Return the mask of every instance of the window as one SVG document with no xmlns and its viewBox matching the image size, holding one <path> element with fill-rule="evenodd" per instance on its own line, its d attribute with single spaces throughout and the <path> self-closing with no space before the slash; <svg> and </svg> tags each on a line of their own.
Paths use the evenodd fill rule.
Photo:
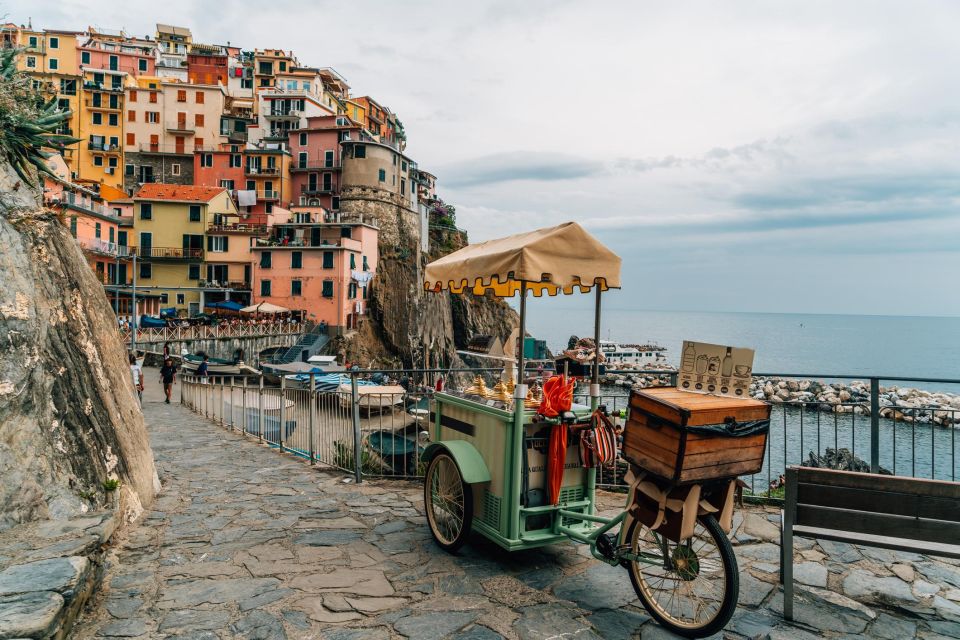
<svg viewBox="0 0 960 640">
<path fill-rule="evenodd" d="M 181 176 L 181 165 L 178 163 L 171 163 L 171 176 Z M 191 208 L 191 220 L 193 220 L 192 207 Z"/>
<path fill-rule="evenodd" d="M 362 256 L 362 270 L 365 271 L 369 271 L 369 267 L 367 257 L 366 255 Z"/>
<path fill-rule="evenodd" d="M 350 269 L 355 271 L 356 267 L 356 254 L 352 253 L 350 253 Z"/>
<path fill-rule="evenodd" d="M 356 145 L 354 149 L 354 158 L 366 158 L 365 149 L 365 145 Z"/>
<path fill-rule="evenodd" d="M 401 195 L 404 195 L 406 191 L 406 181 L 405 179 L 401 179 L 400 184 L 400 191 Z"/>
<path fill-rule="evenodd" d="M 331 199 L 331 208 L 334 210 L 339 210 L 340 208 L 340 197 L 338 196 L 333 196 Z"/>
<path fill-rule="evenodd" d="M 205 100 L 205 94 L 201 91 L 197 91 L 195 95 L 195 100 L 196 104 L 204 104 Z"/>
<path fill-rule="evenodd" d="M 401 163 L 401 167 L 402 171 L 406 172 L 408 168 L 407 162 L 404 159 Z"/>
<path fill-rule="evenodd" d="M 52 70 L 57 70 L 58 68 L 58 60 L 53 58 L 51 58 L 48 63 L 49 65 L 49 69 Z"/>
<path fill-rule="evenodd" d="M 139 262 L 139 277 L 143 279 L 150 279 L 152 276 L 152 263 L 146 262 Z"/>
<path fill-rule="evenodd" d="M 291 280 L 291 296 L 302 296 L 302 284 L 301 280 Z"/>
<path fill-rule="evenodd" d="M 230 160 L 230 168 L 238 168 L 242 166 L 242 158 L 240 154 L 232 154 Z"/>
<path fill-rule="evenodd" d="M 102 123 L 102 113 L 98 112 L 94 112 L 92 115 L 92 124 L 95 125 L 101 125 Z"/>
<path fill-rule="evenodd" d="M 158 101 L 158 95 L 156 91 L 151 91 L 149 95 L 149 102 L 152 103 L 157 103 Z"/>
<path fill-rule="evenodd" d="M 132 110 L 128 110 L 128 122 L 135 122 L 136 120 L 136 111 Z"/>
<path fill-rule="evenodd" d="M 146 118 L 146 122 L 151 123 L 159 123 L 159 112 L 150 111 L 145 113 Z"/>
<path fill-rule="evenodd" d="M 259 62 L 258 67 L 258 73 L 265 75 L 271 75 L 273 72 L 273 67 L 272 63 L 268 62 Z"/>
<path fill-rule="evenodd" d="M 385 182 L 386 174 L 384 169 L 379 169 L 379 181 L 381 182 Z"/>
<path fill-rule="evenodd" d="M 306 168 L 308 165 L 308 152 L 299 152 L 298 157 L 298 166 L 301 168 Z"/>
<path fill-rule="evenodd" d="M 26 67 L 29 68 L 36 68 L 36 57 L 32 56 L 28 56 L 26 59 Z"/>
<path fill-rule="evenodd" d="M 128 100 L 131 102 L 137 102 L 137 98 L 138 94 L 136 90 L 130 90 Z"/>
<path fill-rule="evenodd" d="M 261 280 L 260 285 L 260 296 L 271 296 L 271 280 Z"/>
<path fill-rule="evenodd" d="M 102 237 L 102 228 L 101 223 L 97 222 L 96 224 L 95 222 L 95 237 L 99 239 L 100 238 Z"/>
<path fill-rule="evenodd" d="M 200 280 L 200 264 L 189 264 L 188 267 L 188 280 Z"/>
<path fill-rule="evenodd" d="M 322 267 L 325 269 L 330 269 L 334 268 L 334 251 L 323 251 L 323 258 Z"/>
<path fill-rule="evenodd" d="M 348 286 L 348 299 L 355 299 L 357 296 L 357 284 L 354 282 L 350 282 Z"/>
<path fill-rule="evenodd" d="M 300 133 L 299 136 L 299 143 L 302 147 L 307 145 L 307 134 L 305 133 Z"/>
<path fill-rule="evenodd" d="M 189 222 L 201 222 L 201 209 L 200 205 L 189 205 Z M 179 170 L 179 165 L 172 165 L 177 167 Z"/>
<path fill-rule="evenodd" d="M 328 298 L 332 298 L 334 294 L 334 284 L 332 280 L 325 280 L 322 284 L 322 297 Z"/>
<path fill-rule="evenodd" d="M 234 180 L 221 179 L 219 183 L 220 187 L 231 191 L 235 189 Z"/>
<path fill-rule="evenodd" d="M 145 220 L 152 220 L 152 203 L 141 203 L 140 208 L 140 219 Z"/>
<path fill-rule="evenodd" d="M 200 113 L 196 113 L 198 114 L 195 114 L 195 126 L 200 127 L 204 126 L 204 114 Z M 197 95 L 201 95 L 203 94 L 199 94 Z"/>
<path fill-rule="evenodd" d="M 114 113 L 110 113 L 108 116 L 108 122 L 109 126 L 114 127 L 118 126 L 119 120 L 118 114 Z"/>
<path fill-rule="evenodd" d="M 59 47 L 59 38 L 57 37 L 52 36 L 48 38 L 48 43 L 50 48 L 53 49 L 58 49 Z"/>
<path fill-rule="evenodd" d="M 94 159 L 94 166 L 102 167 L 103 165 L 103 157 L 101 156 L 95 156 Z"/>
<path fill-rule="evenodd" d="M 207 250 L 211 252 L 220 253 L 228 252 L 229 248 L 228 237 L 224 236 L 208 236 L 207 241 Z"/>
<path fill-rule="evenodd" d="M 325 167 L 335 167 L 335 158 L 333 150 L 326 150 L 325 153 Z"/>
<path fill-rule="evenodd" d="M 397 157 L 398 156 L 394 155 L 392 157 L 392 164 L 395 166 L 397 163 Z"/>
<path fill-rule="evenodd" d="M 72 216 L 70 219 L 70 232 L 73 237 L 76 238 L 77 234 L 78 220 L 77 216 Z"/>
<path fill-rule="evenodd" d="M 262 251 L 260 258 L 260 268 L 271 268 L 272 264 L 272 253 L 269 251 Z"/>
<path fill-rule="evenodd" d="M 110 157 L 112 158 L 109 158 L 109 166 L 114 168 L 118 166 L 118 158 L 114 157 Z"/>
<path fill-rule="evenodd" d="M 340 232 L 341 238 L 351 238 L 352 236 L 352 231 L 350 227 L 342 227 Z"/>
<path fill-rule="evenodd" d="M 302 268 L 302 251 L 291 251 L 291 269 L 298 269 Z"/>
<path fill-rule="evenodd" d="M 138 59 L 138 70 L 141 72 L 147 72 L 148 70 L 148 61 L 145 59 Z"/>
<path fill-rule="evenodd" d="M 125 167 L 125 175 L 128 176 L 134 176 L 135 174 L 135 166 L 132 164 L 126 164 Z"/>
<path fill-rule="evenodd" d="M 177 294 L 176 295 L 176 304 L 183 305 L 185 302 L 185 294 L 179 293 Z"/>
<path fill-rule="evenodd" d="M 186 102 L 187 98 L 186 97 L 186 90 L 177 90 L 177 102 Z"/>
<path fill-rule="evenodd" d="M 129 131 L 126 135 L 126 145 L 129 146 L 135 146 L 136 142 L 135 141 L 135 134 L 133 133 L 129 133 Z"/>
<path fill-rule="evenodd" d="M 68 79 L 60 79 L 60 93 L 66 95 L 76 95 L 76 86 L 77 88 L 76 80 Z"/>
<path fill-rule="evenodd" d="M 90 52 L 86 51 L 82 51 L 81 54 L 81 64 L 90 64 Z"/>
<path fill-rule="evenodd" d="M 212 167 L 213 163 L 213 154 L 207 153 L 200 155 L 200 163 L 201 167 Z"/>
</svg>

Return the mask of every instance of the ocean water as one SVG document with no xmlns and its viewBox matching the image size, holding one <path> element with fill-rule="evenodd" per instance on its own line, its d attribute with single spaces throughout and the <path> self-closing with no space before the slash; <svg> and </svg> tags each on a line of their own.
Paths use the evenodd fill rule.
<svg viewBox="0 0 960 640">
<path fill-rule="evenodd" d="M 960 317 L 881 316 L 670 311 L 650 311 L 625 308 L 614 303 L 603 309 L 601 337 L 621 342 L 654 342 L 668 349 L 667 358 L 671 364 L 678 364 L 682 340 L 692 340 L 752 348 L 756 351 L 754 370 L 761 373 L 810 374 L 825 378 L 848 375 L 960 379 Z M 573 304 L 574 298 L 531 301 L 528 305 L 528 333 L 546 341 L 552 350 L 564 348 L 570 335 L 593 336 L 593 296 L 583 296 Z M 890 384 L 956 392 L 960 392 L 960 384 L 899 382 Z"/>
</svg>

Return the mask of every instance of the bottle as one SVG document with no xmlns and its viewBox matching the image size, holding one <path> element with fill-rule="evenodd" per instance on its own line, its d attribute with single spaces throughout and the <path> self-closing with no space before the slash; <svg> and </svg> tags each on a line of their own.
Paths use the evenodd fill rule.
<svg viewBox="0 0 960 640">
<path fill-rule="evenodd" d="M 683 352 L 682 361 L 682 370 L 685 372 L 693 372 L 696 361 L 696 352 L 692 342 L 688 342 L 686 347 Z"/>
<path fill-rule="evenodd" d="M 732 347 L 727 347 L 726 352 L 722 364 L 722 370 L 721 375 L 725 377 L 731 376 L 733 368 L 732 351 Z"/>
</svg>

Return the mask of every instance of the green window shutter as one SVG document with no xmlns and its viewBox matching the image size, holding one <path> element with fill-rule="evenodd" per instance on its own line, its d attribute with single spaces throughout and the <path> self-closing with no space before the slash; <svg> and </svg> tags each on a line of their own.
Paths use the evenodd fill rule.
<svg viewBox="0 0 960 640">
<path fill-rule="evenodd" d="M 207 236 L 207 250 L 208 252 L 213 250 L 213 237 L 211 236 Z"/>
<path fill-rule="evenodd" d="M 334 294 L 333 281 L 329 280 L 323 281 L 322 296 L 330 299 Z"/>
<path fill-rule="evenodd" d="M 302 252 L 298 251 L 292 251 L 291 254 L 291 268 L 295 268 L 297 269 L 302 268 Z"/>
<path fill-rule="evenodd" d="M 350 255 L 350 269 L 352 270 L 356 269 L 356 254 L 352 253 Z"/>
<path fill-rule="evenodd" d="M 322 265 L 324 269 L 330 269 L 334 268 L 334 253 L 331 251 L 325 251 L 323 254 L 323 265 Z"/>
<path fill-rule="evenodd" d="M 260 265 L 261 268 L 271 268 L 271 252 L 267 251 L 263 251 L 265 252 L 261 252 L 261 256 Z"/>
<path fill-rule="evenodd" d="M 226 236 L 223 239 L 223 247 L 225 252 L 230 250 L 229 249 L 229 238 L 230 237 Z"/>
</svg>

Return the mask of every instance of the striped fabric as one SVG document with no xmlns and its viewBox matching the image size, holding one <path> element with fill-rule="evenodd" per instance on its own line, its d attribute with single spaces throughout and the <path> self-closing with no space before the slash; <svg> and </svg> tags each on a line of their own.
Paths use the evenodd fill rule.
<svg viewBox="0 0 960 640">
<path fill-rule="evenodd" d="M 582 467 L 591 468 L 615 461 L 617 456 L 616 437 L 613 425 L 608 417 L 598 410 L 594 412 L 591 418 L 591 426 L 581 432 L 580 443 L 580 455 Z"/>
</svg>

